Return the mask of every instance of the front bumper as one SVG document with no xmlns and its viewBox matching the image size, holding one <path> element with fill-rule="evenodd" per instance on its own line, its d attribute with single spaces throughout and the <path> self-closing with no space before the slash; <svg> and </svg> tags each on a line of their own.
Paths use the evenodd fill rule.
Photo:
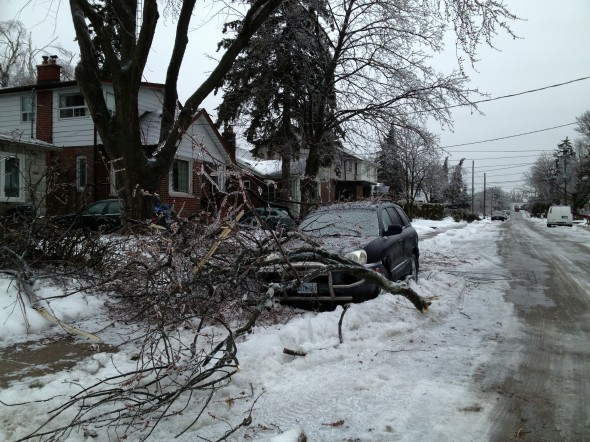
<svg viewBox="0 0 590 442">
<path fill-rule="evenodd" d="M 304 301 L 325 302 L 356 302 L 374 298 L 379 294 L 380 288 L 373 283 L 341 271 L 329 271 L 325 264 L 317 262 L 300 262 L 292 264 L 292 268 L 283 266 L 275 266 L 271 269 L 267 268 L 259 270 L 259 275 L 268 283 L 278 283 L 285 289 L 277 292 L 276 297 L 283 303 Z M 364 266 L 367 268 L 380 273 L 384 273 L 384 269 L 380 262 Z M 321 269 L 326 269 L 325 273 Z M 298 280 L 295 271 L 299 277 Z"/>
</svg>

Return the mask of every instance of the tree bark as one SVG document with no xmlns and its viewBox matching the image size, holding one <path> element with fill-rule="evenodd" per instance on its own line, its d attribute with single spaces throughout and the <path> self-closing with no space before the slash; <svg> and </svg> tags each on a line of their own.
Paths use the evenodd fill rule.
<svg viewBox="0 0 590 442">
<path fill-rule="evenodd" d="M 178 118 L 174 120 L 177 101 L 177 85 L 180 66 L 185 55 L 190 20 L 196 1 L 190 0 L 183 2 L 177 27 L 175 45 L 169 63 L 164 91 L 163 120 L 160 135 L 161 142 L 156 155 L 148 158 L 141 141 L 138 108 L 138 96 L 145 67 L 151 48 L 159 16 L 157 0 L 144 0 L 142 21 L 139 33 L 131 32 L 117 32 L 108 22 L 114 18 L 101 15 L 88 0 L 70 0 L 70 9 L 80 51 L 80 62 L 76 68 L 76 78 L 109 158 L 116 170 L 116 185 L 121 203 L 122 220 L 125 225 L 132 220 L 150 218 L 156 191 L 169 170 L 181 140 L 199 109 L 199 105 L 219 84 L 249 40 L 282 0 L 253 0 L 244 19 L 237 37 L 228 48 L 216 68 L 187 101 Z M 98 39 L 104 52 L 104 63 L 111 75 L 115 94 L 115 115 L 111 116 L 107 108 L 102 84 L 101 71 L 92 37 Z M 123 29 L 136 29 L 137 0 L 122 0 L 113 3 L 111 13 L 115 14 Z M 120 43 L 120 53 L 116 53 L 111 44 L 116 37 Z"/>
</svg>

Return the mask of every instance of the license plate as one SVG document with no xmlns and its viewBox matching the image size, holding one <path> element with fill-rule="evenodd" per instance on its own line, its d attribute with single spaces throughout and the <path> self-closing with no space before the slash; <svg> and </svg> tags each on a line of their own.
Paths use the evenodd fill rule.
<svg viewBox="0 0 590 442">
<path fill-rule="evenodd" d="M 302 283 L 298 288 L 297 292 L 299 293 L 297 294 L 316 294 L 317 292 L 317 283 Z"/>
</svg>

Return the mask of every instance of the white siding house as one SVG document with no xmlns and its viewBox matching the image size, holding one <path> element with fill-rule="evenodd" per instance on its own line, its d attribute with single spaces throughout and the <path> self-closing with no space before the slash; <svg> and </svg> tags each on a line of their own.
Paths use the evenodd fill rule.
<svg viewBox="0 0 590 442">
<path fill-rule="evenodd" d="M 0 89 L 0 131 L 13 132 L 18 136 L 44 142 L 61 150 L 47 154 L 47 164 L 57 165 L 60 177 L 67 190 L 59 199 L 65 202 L 63 207 L 55 211 L 72 211 L 90 202 L 115 196 L 113 166 L 106 155 L 87 106 L 76 81 L 60 81 L 60 68 L 55 58 L 44 57 L 43 63 L 38 66 L 38 82 L 34 85 Z M 162 202 L 183 204 L 189 212 L 199 210 L 202 189 L 201 178 L 204 173 L 217 191 L 223 191 L 225 184 L 225 169 L 233 163 L 233 153 L 217 130 L 206 112 L 202 109 L 195 117 L 179 147 L 169 175 L 160 186 L 160 195 Z M 164 98 L 164 84 L 141 83 L 138 98 L 138 107 L 142 141 L 147 150 L 158 144 L 160 132 L 162 103 Z M 107 108 L 115 112 L 115 100 L 112 83 L 105 81 L 103 87 Z"/>
</svg>

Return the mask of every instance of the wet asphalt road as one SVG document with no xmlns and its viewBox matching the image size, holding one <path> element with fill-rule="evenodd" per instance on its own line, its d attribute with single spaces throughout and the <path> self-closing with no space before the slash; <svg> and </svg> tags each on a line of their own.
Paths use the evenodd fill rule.
<svg viewBox="0 0 590 442">
<path fill-rule="evenodd" d="M 491 441 L 519 440 L 532 441 L 590 441 L 590 241 L 584 242 L 571 238 L 571 228 L 564 227 L 550 228 L 528 221 L 518 212 L 501 226 L 503 237 L 499 248 L 506 268 L 510 270 L 512 279 L 506 298 L 512 303 L 523 324 L 521 332 L 504 342 L 494 356 L 502 367 L 500 377 L 488 372 L 485 389 L 498 395 L 497 404 L 492 413 L 493 425 Z"/>
</svg>

